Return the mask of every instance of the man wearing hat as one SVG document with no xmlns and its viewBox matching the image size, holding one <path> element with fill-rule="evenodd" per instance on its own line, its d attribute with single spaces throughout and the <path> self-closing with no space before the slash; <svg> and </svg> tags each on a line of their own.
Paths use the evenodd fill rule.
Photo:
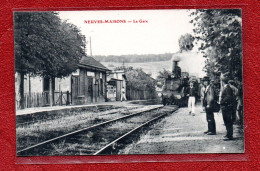
<svg viewBox="0 0 260 171">
<path fill-rule="evenodd" d="M 205 112 L 205 109 L 203 103 L 204 98 L 205 94 L 206 87 L 209 85 L 209 77 L 205 76 L 206 77 L 202 78 L 201 83 L 202 81 L 202 86 L 200 92 L 201 103 L 203 112 Z"/>
<path fill-rule="evenodd" d="M 223 84 L 223 88 L 220 99 L 220 104 L 222 112 L 224 123 L 226 127 L 227 133 L 224 140 L 232 140 L 233 138 L 233 121 L 234 97 L 233 91 L 229 84 L 228 85 L 228 81 L 226 77 L 223 77 L 222 80 Z"/>
<path fill-rule="evenodd" d="M 214 104 L 215 99 L 216 101 L 215 91 L 213 83 L 215 81 L 211 81 L 210 82 L 209 77 L 204 77 L 204 84 L 207 85 L 205 92 L 203 101 L 203 105 L 205 108 L 206 113 L 206 117 L 208 124 L 208 130 L 205 132 L 204 133 L 208 135 L 216 135 L 216 126 L 214 116 L 213 110 Z"/>
</svg>

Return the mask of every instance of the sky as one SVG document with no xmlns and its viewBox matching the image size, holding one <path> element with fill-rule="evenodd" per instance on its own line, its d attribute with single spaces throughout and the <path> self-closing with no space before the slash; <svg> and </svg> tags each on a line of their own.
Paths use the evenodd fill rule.
<svg viewBox="0 0 260 171">
<path fill-rule="evenodd" d="M 91 38 L 92 55 L 116 55 L 139 54 L 153 54 L 174 53 L 179 50 L 178 40 L 181 35 L 188 33 L 192 33 L 193 26 L 188 22 L 192 19 L 188 16 L 190 12 L 187 10 L 111 10 L 109 11 L 65 11 L 59 12 L 61 19 L 65 20 L 77 26 L 86 37 L 87 41 L 90 42 L 90 36 Z M 84 22 L 89 20 L 125 20 L 126 23 L 97 23 L 89 24 Z M 87 54 L 90 55 L 90 43 L 87 44 Z M 140 19 L 148 22 L 142 23 L 139 22 Z M 133 23 L 133 20 L 138 21 L 138 23 Z"/>
</svg>

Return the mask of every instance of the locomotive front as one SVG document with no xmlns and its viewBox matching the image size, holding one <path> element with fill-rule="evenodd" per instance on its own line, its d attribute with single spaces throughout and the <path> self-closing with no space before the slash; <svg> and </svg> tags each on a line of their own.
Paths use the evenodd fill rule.
<svg viewBox="0 0 260 171">
<path fill-rule="evenodd" d="M 184 76 L 182 76 L 181 69 L 178 65 L 179 60 L 173 60 L 172 71 L 171 75 L 167 76 L 169 77 L 165 79 L 162 91 L 162 101 L 163 105 L 169 105 L 173 104 L 174 105 L 183 106 L 187 105 L 187 97 L 184 96 L 184 94 L 185 90 L 188 85 L 188 79 L 189 81 L 188 75 Z"/>
</svg>

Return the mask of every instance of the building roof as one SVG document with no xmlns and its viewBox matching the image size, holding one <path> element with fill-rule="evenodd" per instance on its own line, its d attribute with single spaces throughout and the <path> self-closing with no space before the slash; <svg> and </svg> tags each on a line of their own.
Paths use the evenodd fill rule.
<svg viewBox="0 0 260 171">
<path fill-rule="evenodd" d="M 80 65 L 80 67 L 92 69 L 96 70 L 107 71 L 111 71 L 99 62 L 94 59 L 93 57 L 87 56 L 83 56 L 81 60 L 80 61 L 79 67 Z"/>
<path fill-rule="evenodd" d="M 110 78 L 109 82 L 110 81 L 124 81 L 122 79 L 114 78 Z"/>
</svg>

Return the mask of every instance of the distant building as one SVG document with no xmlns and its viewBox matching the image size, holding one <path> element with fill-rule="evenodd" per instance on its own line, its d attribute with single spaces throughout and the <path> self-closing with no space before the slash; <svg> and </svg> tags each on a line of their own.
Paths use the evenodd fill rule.
<svg viewBox="0 0 260 171">
<path fill-rule="evenodd" d="M 123 86 L 126 90 L 126 80 L 125 72 L 121 70 L 117 70 L 119 71 L 114 71 L 109 73 L 107 79 L 107 99 L 110 101 L 120 101 L 121 97 L 121 90 Z"/>
</svg>

